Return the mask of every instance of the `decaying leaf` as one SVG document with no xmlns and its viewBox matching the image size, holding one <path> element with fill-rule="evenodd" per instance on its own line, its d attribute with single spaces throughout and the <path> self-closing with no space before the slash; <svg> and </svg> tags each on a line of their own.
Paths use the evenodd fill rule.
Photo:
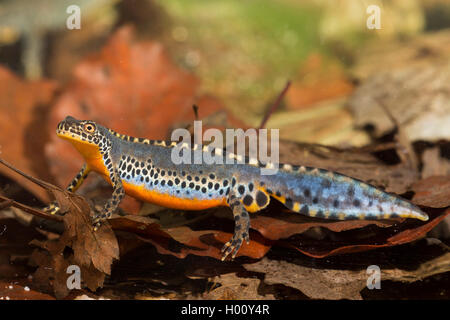
<svg viewBox="0 0 450 320">
<path fill-rule="evenodd" d="M 41 242 L 34 241 L 33 244 L 48 252 L 49 256 L 48 263 L 43 266 L 38 264 L 39 266 L 37 273 L 41 275 L 45 274 L 50 278 L 54 278 L 53 287 L 58 298 L 67 295 L 69 291 L 66 284 L 67 276 L 67 267 L 70 265 L 76 265 L 80 268 L 84 285 L 94 291 L 103 284 L 105 275 L 111 273 L 111 265 L 114 260 L 119 258 L 119 247 L 115 236 L 109 225 L 105 224 L 95 233 L 91 222 L 89 205 L 80 197 L 75 195 L 71 195 L 65 201 L 69 211 L 64 215 L 63 219 L 65 227 L 63 234 L 56 240 L 49 240 Z M 66 248 L 71 248 L 73 253 L 64 255 Z M 48 270 L 48 264 L 52 267 Z"/>
<path fill-rule="evenodd" d="M 252 228 L 257 230 L 266 238 L 272 240 L 277 240 L 290 237 L 295 234 L 299 234 L 305 232 L 311 228 L 322 227 L 335 232 L 339 232 L 349 230 L 362 228 L 371 225 L 375 225 L 382 228 L 387 228 L 399 223 L 399 220 L 370 220 L 339 221 L 316 219 L 290 212 L 282 208 L 281 210 L 269 215 L 263 214 L 259 214 L 252 219 L 251 224 Z"/>
<path fill-rule="evenodd" d="M 76 264 L 82 271 L 84 284 L 91 290 L 95 290 L 103 284 L 105 275 L 111 273 L 111 265 L 114 259 L 119 259 L 119 249 L 116 237 L 109 225 L 105 224 L 95 233 L 91 221 L 91 210 L 86 201 L 81 197 L 23 173 L 0 158 L 1 163 L 30 181 L 52 193 L 61 207 L 66 209 L 67 213 L 61 218 L 64 223 L 64 232 L 58 239 L 41 241 L 34 240 L 30 243 L 40 248 L 32 256 L 32 261 L 38 268 L 35 275 L 40 282 L 45 284 L 51 281 L 56 297 L 65 297 L 69 291 L 66 283 L 67 277 L 67 266 Z M 65 248 L 71 248 L 73 253 L 68 254 Z M 41 218 L 49 214 L 40 213 Z M 27 210 L 26 206 L 20 207 Z M 29 212 L 34 214 L 33 210 Z"/>
<path fill-rule="evenodd" d="M 258 294 L 258 288 L 260 284 L 260 280 L 256 278 L 244 278 L 240 277 L 235 273 L 229 273 L 214 277 L 211 281 L 213 282 L 214 286 L 218 286 L 202 296 L 206 299 L 221 300 L 243 300 L 241 299 L 250 300 L 274 300 L 275 298 L 272 294 L 262 295 Z"/>
<path fill-rule="evenodd" d="M 442 221 L 446 216 L 450 215 L 450 208 L 440 214 L 431 218 L 427 223 L 414 226 L 405 226 L 402 228 L 398 226 L 394 228 L 383 230 L 386 232 L 377 231 L 372 238 L 357 241 L 353 238 L 346 241 L 337 241 L 333 240 L 328 242 L 322 240 L 319 242 L 306 239 L 298 240 L 294 242 L 283 242 L 287 246 L 293 248 L 311 257 L 318 258 L 322 258 L 335 255 L 347 253 L 353 253 L 371 250 L 386 247 L 395 246 L 408 243 L 422 238 Z"/>
<path fill-rule="evenodd" d="M 299 290 L 312 299 L 362 299 L 360 292 L 367 286 L 367 282 L 368 276 L 366 267 L 362 270 L 343 270 L 316 268 L 302 265 L 300 262 L 290 262 L 278 260 L 271 260 L 266 257 L 261 260 L 251 264 L 245 264 L 243 267 L 249 271 L 264 273 L 264 282 L 268 284 L 282 284 Z M 388 280 L 408 282 L 414 282 L 436 274 L 444 273 L 450 271 L 450 254 L 448 252 L 422 264 L 418 269 L 414 270 L 391 269 L 381 268 L 381 273 L 380 278 L 383 281 Z"/>
<path fill-rule="evenodd" d="M 365 280 L 367 276 L 358 271 L 350 271 L 318 269 L 311 268 L 283 261 L 271 260 L 264 258 L 257 263 L 243 265 L 249 271 L 265 273 L 264 282 L 268 284 L 281 284 L 295 288 L 299 290 L 312 299 L 361 299 L 360 292 L 366 285 Z M 365 277 L 363 282 L 362 276 Z"/>
<path fill-rule="evenodd" d="M 44 274 L 49 278 L 54 278 L 53 285 L 56 297 L 62 297 L 68 294 L 69 290 L 66 285 L 67 277 L 67 267 L 70 265 L 76 265 L 80 268 L 84 285 L 94 291 L 103 284 L 105 275 L 111 273 L 111 265 L 114 260 L 119 258 L 119 249 L 116 237 L 110 227 L 105 224 L 95 233 L 93 229 L 90 217 L 90 209 L 87 203 L 79 196 L 71 195 L 66 201 L 69 208 L 68 213 L 64 215 L 63 219 L 65 227 L 63 234 L 56 240 L 49 240 L 41 242 L 33 241 L 33 244 L 48 252 L 49 257 L 47 263 L 43 265 L 39 265 L 37 272 L 42 278 Z M 65 253 L 66 248 L 71 248 L 73 253 L 69 254 Z"/>
<path fill-rule="evenodd" d="M 448 93 L 450 76 L 450 63 L 441 61 L 430 61 L 427 65 L 411 65 L 398 69 L 385 70 L 377 72 L 364 81 L 362 85 L 357 88 L 348 103 L 355 117 L 356 125 L 361 126 L 372 125 L 377 136 L 385 134 L 394 127 L 380 106 L 380 102 L 387 106 L 394 116 L 404 128 L 409 141 L 423 140 L 428 141 L 436 141 L 440 139 L 447 139 L 450 135 L 450 106 L 449 101 L 450 97 Z"/>
<path fill-rule="evenodd" d="M 113 229 L 132 232 L 138 236 L 141 240 L 152 243 L 161 254 L 170 254 L 180 258 L 184 258 L 189 254 L 212 257 L 218 259 L 222 258 L 221 247 L 232 237 L 231 233 L 210 229 L 194 231 L 189 226 L 181 226 L 168 228 L 164 228 L 155 220 L 147 217 L 125 216 L 126 217 L 115 218 L 110 220 Z M 265 255 L 270 248 L 270 241 L 263 238 L 256 233 L 251 232 L 250 235 L 251 240 L 249 245 L 243 244 L 237 256 L 246 256 L 254 258 L 260 258 Z"/>
</svg>

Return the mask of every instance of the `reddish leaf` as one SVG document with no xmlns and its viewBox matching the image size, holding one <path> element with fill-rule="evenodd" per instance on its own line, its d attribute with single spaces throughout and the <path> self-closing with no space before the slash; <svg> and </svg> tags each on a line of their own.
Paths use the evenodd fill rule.
<svg viewBox="0 0 450 320">
<path fill-rule="evenodd" d="M 0 300 L 55 300 L 55 298 L 47 294 L 42 293 L 31 289 L 27 286 L 23 286 L 11 283 L 0 281 Z"/>
<path fill-rule="evenodd" d="M 384 228 L 390 227 L 395 224 L 398 224 L 401 219 L 391 220 L 365 220 L 339 221 L 316 219 L 289 212 L 286 210 L 281 210 L 270 215 L 258 215 L 251 219 L 251 227 L 257 230 L 266 238 L 272 240 L 287 238 L 295 234 L 299 234 L 315 227 L 323 227 L 335 232 L 339 232 L 354 229 L 358 229 L 370 225 L 375 225 Z"/>
<path fill-rule="evenodd" d="M 173 255 L 179 258 L 184 258 L 189 254 L 212 257 L 218 259 L 222 258 L 221 249 L 225 242 L 231 240 L 232 234 L 221 231 L 213 230 L 203 230 L 195 231 L 186 226 L 182 226 L 164 229 L 160 225 L 157 220 L 145 217 L 133 216 L 124 216 L 126 217 L 115 218 L 110 220 L 113 229 L 132 232 L 138 235 L 141 240 L 152 243 L 160 253 Z M 237 256 L 246 256 L 254 258 L 260 258 L 265 255 L 270 248 L 270 242 L 261 237 L 256 233 L 251 232 L 250 236 L 251 240 L 249 245 L 243 244 Z"/>
<path fill-rule="evenodd" d="M 44 130 L 46 114 L 44 106 L 48 105 L 51 101 L 54 95 L 56 88 L 56 84 L 48 80 L 32 81 L 26 81 L 19 78 L 6 69 L 0 66 L 0 111 L 2 115 L 0 118 L 0 127 L 3 133 L 0 137 L 0 151 L 1 157 L 13 163 L 22 169 L 35 175 L 48 179 L 49 177 L 46 160 L 42 152 L 44 145 L 48 139 L 45 129 Z M 42 200 L 48 200 L 48 195 L 43 189 L 24 178 L 3 167 L 0 167 L 0 173 L 9 177 Z"/>
<path fill-rule="evenodd" d="M 334 248 L 327 248 L 324 244 L 323 246 L 317 245 L 313 246 L 306 241 L 300 245 L 286 242 L 284 242 L 284 245 L 291 247 L 311 257 L 318 258 L 322 258 L 334 255 L 352 253 L 371 250 L 378 248 L 387 247 L 404 244 L 417 240 L 425 236 L 427 232 L 428 232 L 441 222 L 446 216 L 450 214 L 450 207 L 444 213 L 433 218 L 427 223 L 417 227 L 403 230 L 381 241 L 378 239 L 377 241 L 382 243 L 375 243 L 359 244 L 341 245 L 343 246 L 334 245 Z"/>
<path fill-rule="evenodd" d="M 352 92 L 354 87 L 351 83 L 345 76 L 341 66 L 335 63 L 330 63 L 330 61 L 323 61 L 323 59 L 319 54 L 315 53 L 309 56 L 299 72 L 298 79 L 293 84 L 286 97 L 286 104 L 289 109 L 302 109 L 324 100 L 334 99 L 348 95 Z"/>
</svg>

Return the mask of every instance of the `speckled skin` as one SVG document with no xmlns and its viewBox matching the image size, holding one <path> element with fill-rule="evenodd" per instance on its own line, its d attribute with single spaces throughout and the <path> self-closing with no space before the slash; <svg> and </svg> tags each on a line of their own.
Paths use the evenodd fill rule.
<svg viewBox="0 0 450 320">
<path fill-rule="evenodd" d="M 281 164 L 277 173 L 273 175 L 261 175 L 260 168 L 266 166 L 257 161 L 241 164 L 174 164 L 171 157 L 175 144 L 121 135 L 89 120 L 81 121 L 68 117 L 58 125 L 57 134 L 61 137 L 70 141 L 86 159 L 86 165 L 69 186 L 69 190 L 75 191 L 90 171 L 96 171 L 113 185 L 113 196 L 105 206 L 104 210 L 93 219 L 97 228 L 101 221 L 110 217 L 117 207 L 125 192 L 139 199 L 169 207 L 187 210 L 198 210 L 218 206 L 228 206 L 232 209 L 235 221 L 234 237 L 224 245 L 224 260 L 231 252 L 234 257 L 245 239 L 248 243 L 250 222 L 248 212 L 256 212 L 266 207 L 272 198 L 277 199 L 291 210 L 308 216 L 339 220 L 350 219 L 374 219 L 403 217 L 427 220 L 427 215 L 411 203 L 358 180 L 336 173 L 322 169 Z M 236 156 L 210 150 L 222 156 L 225 163 L 226 158 Z M 56 213 L 57 207 L 53 206 L 51 211 Z M 189 147 L 188 152 L 195 152 Z"/>
</svg>

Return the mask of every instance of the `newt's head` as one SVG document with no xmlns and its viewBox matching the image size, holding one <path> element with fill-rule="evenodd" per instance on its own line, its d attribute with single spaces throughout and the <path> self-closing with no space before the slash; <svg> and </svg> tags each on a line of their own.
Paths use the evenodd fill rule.
<svg viewBox="0 0 450 320">
<path fill-rule="evenodd" d="M 99 148 L 101 148 L 105 143 L 105 137 L 103 131 L 103 127 L 90 120 L 78 120 L 68 115 L 64 120 L 59 123 L 56 130 L 57 136 L 70 141 L 83 156 L 88 157 L 98 155 Z"/>
</svg>

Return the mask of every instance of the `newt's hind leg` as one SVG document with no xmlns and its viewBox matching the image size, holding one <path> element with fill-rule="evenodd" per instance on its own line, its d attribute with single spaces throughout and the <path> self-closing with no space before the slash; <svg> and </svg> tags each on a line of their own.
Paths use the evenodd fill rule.
<svg viewBox="0 0 450 320">
<path fill-rule="evenodd" d="M 249 234 L 250 220 L 249 215 L 242 202 L 235 194 L 231 193 L 227 201 L 229 206 L 232 210 L 235 222 L 234 233 L 232 239 L 225 244 L 222 249 L 223 254 L 222 261 L 225 260 L 228 255 L 232 253 L 232 258 L 235 257 L 242 244 L 244 240 L 249 244 Z"/>
</svg>

